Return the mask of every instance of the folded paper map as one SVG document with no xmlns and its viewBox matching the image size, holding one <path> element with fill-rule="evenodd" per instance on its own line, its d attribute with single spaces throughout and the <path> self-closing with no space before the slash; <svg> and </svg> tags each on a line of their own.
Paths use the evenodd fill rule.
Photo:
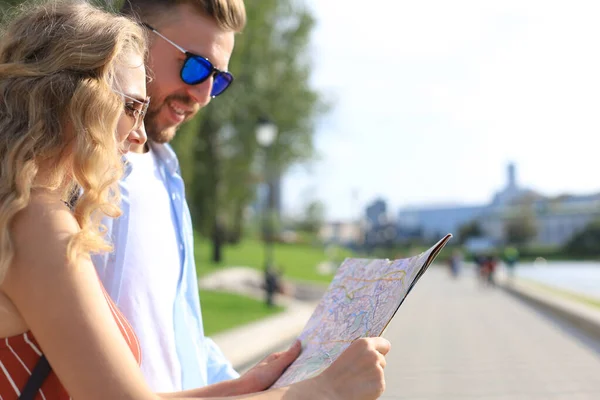
<svg viewBox="0 0 600 400">
<path fill-rule="evenodd" d="M 447 235 L 431 248 L 415 257 L 396 260 L 347 258 L 341 265 L 326 292 L 299 337 L 303 348 L 301 355 L 288 368 L 272 387 L 281 387 L 316 376 L 332 364 L 337 358 L 354 340 L 364 337 L 381 336 L 409 292 L 451 237 Z"/>
</svg>

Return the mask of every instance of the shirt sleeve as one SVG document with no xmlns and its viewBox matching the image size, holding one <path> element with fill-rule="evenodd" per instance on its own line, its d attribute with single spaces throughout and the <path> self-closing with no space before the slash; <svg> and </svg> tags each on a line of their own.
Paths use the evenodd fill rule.
<svg viewBox="0 0 600 400">
<path fill-rule="evenodd" d="M 207 357 L 207 369 L 208 385 L 227 380 L 238 378 L 240 375 L 232 366 L 215 342 L 206 336 L 204 339 Z"/>
<path fill-rule="evenodd" d="M 120 292 L 123 270 L 127 234 L 129 226 L 128 219 L 130 205 L 128 197 L 128 187 L 122 180 L 119 184 L 121 193 L 121 200 L 120 207 L 123 213 L 120 217 L 116 218 L 104 217 L 101 222 L 105 230 L 104 235 L 104 239 L 113 246 L 113 250 L 110 252 L 90 255 L 98 275 L 105 289 L 117 306 L 120 306 Z"/>
</svg>

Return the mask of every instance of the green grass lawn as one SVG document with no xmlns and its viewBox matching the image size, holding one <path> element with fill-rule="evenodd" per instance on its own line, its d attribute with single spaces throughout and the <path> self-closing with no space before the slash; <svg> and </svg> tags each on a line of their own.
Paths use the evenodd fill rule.
<svg viewBox="0 0 600 400">
<path fill-rule="evenodd" d="M 277 306 L 270 308 L 263 302 L 255 299 L 235 294 L 222 292 L 201 290 L 200 292 L 204 329 L 206 335 L 213 335 L 220 332 L 252 322 L 283 311 L 283 307 Z"/>
<path fill-rule="evenodd" d="M 205 332 L 210 335 L 243 325 L 277 313 L 283 311 L 282 307 L 268 308 L 262 301 L 235 294 L 221 292 L 201 290 L 200 295 Z M 322 247 L 300 244 L 283 244 L 275 243 L 274 248 L 274 264 L 284 270 L 284 279 L 316 282 L 328 285 L 334 275 L 319 275 L 315 266 L 333 256 L 338 266 L 345 257 L 351 256 L 350 252 L 338 249 L 334 255 L 327 255 Z M 257 240 L 247 239 L 235 246 L 227 246 L 223 248 L 223 263 L 219 265 L 210 262 L 211 246 L 210 241 L 196 236 L 195 241 L 195 253 L 197 270 L 199 276 L 205 275 L 221 268 L 232 266 L 246 266 L 260 270 L 264 268 L 265 251 L 263 243 Z"/>
<path fill-rule="evenodd" d="M 323 248 L 304 244 L 285 244 L 275 243 L 274 248 L 274 261 L 276 266 L 282 268 L 286 279 L 329 283 L 334 275 L 320 275 L 315 268 L 319 263 L 328 259 Z M 205 275 L 218 269 L 229 266 L 245 266 L 260 269 L 264 268 L 265 252 L 263 243 L 257 240 L 247 239 L 237 245 L 225 247 L 223 253 L 223 263 L 219 265 L 210 262 L 211 246 L 209 241 L 197 236 L 195 242 L 196 264 L 199 277 Z M 338 266 L 344 258 L 352 255 L 348 250 L 337 250 L 335 256 Z"/>
</svg>

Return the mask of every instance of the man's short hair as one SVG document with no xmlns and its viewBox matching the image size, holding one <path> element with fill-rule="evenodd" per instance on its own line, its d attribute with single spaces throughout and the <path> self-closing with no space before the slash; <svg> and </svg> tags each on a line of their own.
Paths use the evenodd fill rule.
<svg viewBox="0 0 600 400">
<path fill-rule="evenodd" d="M 174 6 L 184 4 L 188 4 L 195 8 L 201 14 L 214 20 L 219 28 L 226 31 L 241 32 L 245 26 L 246 22 L 246 13 L 243 0 L 124 0 L 121 12 L 127 15 L 136 17 L 144 21 L 155 23 L 159 21 L 163 15 L 168 15 Z"/>
</svg>

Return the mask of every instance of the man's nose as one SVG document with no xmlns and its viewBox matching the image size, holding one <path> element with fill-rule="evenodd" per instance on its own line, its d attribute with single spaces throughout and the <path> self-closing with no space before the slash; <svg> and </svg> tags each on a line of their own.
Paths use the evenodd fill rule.
<svg viewBox="0 0 600 400">
<path fill-rule="evenodd" d="M 193 101 L 195 103 L 202 107 L 206 106 L 211 100 L 211 94 L 213 83 L 213 77 L 211 76 L 210 78 L 200 84 L 196 85 L 192 85 L 188 86 L 187 91 L 188 94 Z"/>
</svg>

